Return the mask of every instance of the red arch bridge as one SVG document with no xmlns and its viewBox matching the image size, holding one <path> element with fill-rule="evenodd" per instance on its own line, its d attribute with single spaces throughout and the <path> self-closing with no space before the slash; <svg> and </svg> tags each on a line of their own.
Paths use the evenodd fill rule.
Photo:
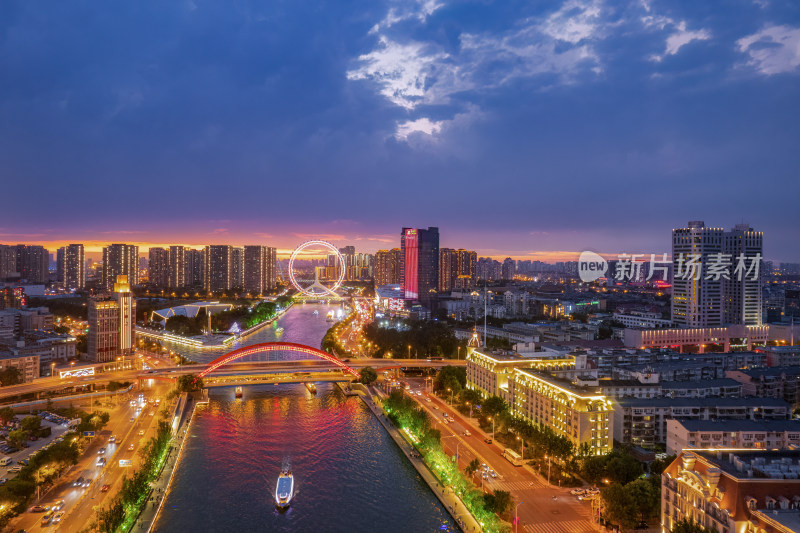
<svg viewBox="0 0 800 533">
<path fill-rule="evenodd" d="M 259 354 L 277 351 L 287 351 L 309 355 L 329 362 L 340 368 L 358 379 L 359 373 L 339 359 L 328 352 L 302 344 L 286 342 L 268 342 L 242 347 L 227 353 L 211 361 L 208 365 L 197 377 L 202 378 L 221 367 L 242 358 Z"/>
</svg>

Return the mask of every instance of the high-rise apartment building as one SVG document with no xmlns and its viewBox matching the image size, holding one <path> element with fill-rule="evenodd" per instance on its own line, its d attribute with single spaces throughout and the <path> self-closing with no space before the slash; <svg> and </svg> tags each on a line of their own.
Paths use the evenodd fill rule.
<svg viewBox="0 0 800 533">
<path fill-rule="evenodd" d="M 473 286 L 476 278 L 476 272 L 477 256 L 476 252 L 462 249 L 455 250 L 447 248 L 440 248 L 439 255 L 439 292 L 446 292 L 456 289 L 464 289 Z"/>
<path fill-rule="evenodd" d="M 504 259 L 502 266 L 502 280 L 513 280 L 516 273 L 516 261 L 509 257 Z"/>
<path fill-rule="evenodd" d="M 64 288 L 68 290 L 74 289 L 79 290 L 85 288 L 86 282 L 86 275 L 85 252 L 83 244 L 70 244 L 57 250 L 57 261 L 58 281 L 62 283 Z"/>
<path fill-rule="evenodd" d="M 730 324 L 762 325 L 762 305 L 760 265 L 762 246 L 762 234 L 745 225 L 738 225 L 728 233 L 721 228 L 709 228 L 701 221 L 690 221 L 688 227 L 672 230 L 673 279 L 672 306 L 672 320 L 679 326 L 699 328 L 720 326 Z"/>
<path fill-rule="evenodd" d="M 724 312 L 724 322 L 731 324 L 762 325 L 762 282 L 763 274 L 760 270 L 763 246 L 763 237 L 762 232 L 756 232 L 746 224 L 739 224 L 724 234 L 724 243 L 725 253 L 731 258 L 731 272 L 728 280 L 723 278 Z M 738 265 L 740 272 L 735 271 Z"/>
<path fill-rule="evenodd" d="M 116 280 L 118 275 L 125 275 L 130 285 L 134 286 L 139 284 L 139 272 L 138 268 L 139 260 L 139 253 L 138 246 L 125 244 L 111 244 L 103 249 L 103 264 L 102 277 L 103 287 L 108 290 L 112 289 Z"/>
<path fill-rule="evenodd" d="M 163 289 L 169 287 L 169 252 L 164 248 L 154 247 L 149 249 L 148 272 L 148 277 L 150 285 Z"/>
<path fill-rule="evenodd" d="M 671 309 L 673 322 L 681 326 L 692 327 L 702 327 L 721 326 L 723 322 L 722 301 L 722 281 L 718 279 L 711 279 L 707 276 L 711 257 L 723 252 L 724 229 L 720 228 L 709 228 L 701 221 L 690 221 L 687 228 L 674 229 L 672 233 L 672 251 L 674 276 Z"/>
<path fill-rule="evenodd" d="M 170 246 L 168 259 L 169 261 L 169 275 L 168 286 L 174 288 L 182 288 L 186 286 L 186 267 L 185 248 L 182 246 Z"/>
<path fill-rule="evenodd" d="M 457 258 L 457 277 L 454 281 L 454 288 L 461 289 L 472 287 L 475 284 L 476 278 L 477 252 L 460 249 L 456 250 Z"/>
<path fill-rule="evenodd" d="M 231 288 L 242 289 L 244 285 L 244 252 L 242 248 L 234 247 L 231 250 Z"/>
<path fill-rule="evenodd" d="M 435 307 L 437 298 L 439 267 L 439 232 L 437 227 L 430 227 L 427 229 L 403 228 L 401 232 L 401 282 L 405 300 L 417 300 L 425 306 L 431 308 Z"/>
<path fill-rule="evenodd" d="M 16 270 L 20 275 L 21 278 L 26 280 L 31 283 L 47 283 L 49 278 L 49 253 L 43 246 L 27 245 L 16 245 Z"/>
<path fill-rule="evenodd" d="M 88 322 L 89 326 L 88 343 L 88 357 L 96 362 L 106 362 L 113 361 L 116 357 L 133 354 L 135 339 L 135 321 L 136 305 L 126 276 L 120 274 L 114 284 L 114 297 L 103 297 L 90 299 L 88 307 Z"/>
<path fill-rule="evenodd" d="M 232 289 L 232 263 L 233 255 L 232 246 L 226 245 L 211 245 L 205 247 L 204 289 L 208 291 L 226 291 Z"/>
<path fill-rule="evenodd" d="M 391 250 L 380 250 L 375 254 L 374 274 L 375 286 L 394 284 L 400 284 L 400 277 L 401 251 L 398 247 Z"/>
<path fill-rule="evenodd" d="M 439 264 L 438 287 L 438 292 L 441 293 L 451 291 L 455 285 L 455 280 L 458 276 L 458 258 L 455 250 L 448 248 L 439 248 Z"/>
<path fill-rule="evenodd" d="M 276 276 L 275 272 L 276 264 L 276 249 L 270 247 L 258 245 L 244 246 L 244 282 L 244 290 L 252 294 L 265 294 L 276 287 Z"/>
<path fill-rule="evenodd" d="M 16 246 L 0 245 L 0 281 L 18 276 L 16 257 Z"/>
<path fill-rule="evenodd" d="M 205 250 L 186 249 L 184 253 L 185 257 L 185 270 L 184 277 L 186 286 L 198 288 L 203 286 L 204 282 Z"/>
</svg>

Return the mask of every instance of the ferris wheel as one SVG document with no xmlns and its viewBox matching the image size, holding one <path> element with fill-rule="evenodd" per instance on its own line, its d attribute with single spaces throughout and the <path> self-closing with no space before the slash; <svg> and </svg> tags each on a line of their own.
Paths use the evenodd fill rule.
<svg viewBox="0 0 800 533">
<path fill-rule="evenodd" d="M 309 297 L 332 296 L 338 296 L 336 291 L 341 285 L 345 276 L 346 266 L 344 258 L 337 248 L 329 242 L 320 240 L 312 240 L 304 243 L 297 247 L 293 252 L 290 258 L 288 268 L 288 275 L 291 283 L 297 291 Z M 313 279 L 304 279 L 296 275 L 295 265 L 294 264 L 296 259 L 301 252 L 310 248 L 323 248 L 337 257 L 338 269 L 338 275 L 336 280 L 320 281 L 316 267 L 315 269 Z"/>
</svg>

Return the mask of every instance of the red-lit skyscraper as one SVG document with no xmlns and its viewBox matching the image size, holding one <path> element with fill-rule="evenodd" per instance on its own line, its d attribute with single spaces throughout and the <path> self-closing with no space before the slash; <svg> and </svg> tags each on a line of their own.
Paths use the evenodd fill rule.
<svg viewBox="0 0 800 533">
<path fill-rule="evenodd" d="M 400 267 L 401 283 L 405 299 L 409 301 L 417 300 L 422 304 L 430 309 L 435 308 L 438 284 L 439 266 L 439 233 L 437 227 L 431 227 L 427 229 L 403 228 L 401 232 L 401 263 Z"/>
</svg>

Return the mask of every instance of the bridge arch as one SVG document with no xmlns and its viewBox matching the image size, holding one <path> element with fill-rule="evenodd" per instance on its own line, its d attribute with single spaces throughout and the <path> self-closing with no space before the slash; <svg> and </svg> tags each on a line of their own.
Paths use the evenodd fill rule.
<svg viewBox="0 0 800 533">
<path fill-rule="evenodd" d="M 276 351 L 290 351 L 310 355 L 332 363 L 346 372 L 355 377 L 359 377 L 359 373 L 339 359 L 331 354 L 322 350 L 298 343 L 284 342 L 268 342 L 242 347 L 227 353 L 211 361 L 203 371 L 197 377 L 203 377 L 217 369 L 225 365 L 233 362 L 241 358 L 262 353 Z"/>
</svg>

